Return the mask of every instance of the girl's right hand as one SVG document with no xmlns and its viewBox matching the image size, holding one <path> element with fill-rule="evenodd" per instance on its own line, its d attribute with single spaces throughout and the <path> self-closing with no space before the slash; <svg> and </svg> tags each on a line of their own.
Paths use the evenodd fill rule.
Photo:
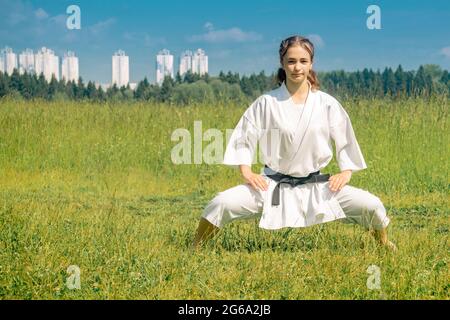
<svg viewBox="0 0 450 320">
<path fill-rule="evenodd" d="M 266 191 L 268 188 L 268 184 L 262 175 L 256 174 L 250 171 L 250 172 L 241 173 L 246 182 L 256 190 Z"/>
</svg>

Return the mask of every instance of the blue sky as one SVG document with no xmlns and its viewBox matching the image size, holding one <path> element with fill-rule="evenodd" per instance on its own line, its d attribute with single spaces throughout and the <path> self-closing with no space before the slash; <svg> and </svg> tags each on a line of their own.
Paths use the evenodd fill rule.
<svg viewBox="0 0 450 320">
<path fill-rule="evenodd" d="M 365 68 L 382 69 L 387 66 L 395 68 L 400 64 L 407 70 L 416 69 L 420 64 L 435 63 L 446 69 L 450 69 L 450 0 L 422 1 L 367 1 L 363 0 L 345 1 L 321 1 L 217 0 L 213 1 L 199 0 L 151 0 L 107 0 L 72 1 L 58 0 L 0 0 L 0 47 L 10 46 L 17 54 L 26 48 L 36 50 L 43 46 L 51 48 L 61 57 L 66 50 L 74 50 L 80 61 L 80 74 L 85 81 L 92 80 L 107 84 L 111 79 L 111 55 L 120 48 L 130 57 L 130 82 L 137 82 L 146 76 L 152 83 L 155 79 L 155 55 L 165 47 L 174 55 L 176 70 L 180 53 L 185 50 L 204 49 L 209 58 L 209 74 L 216 75 L 222 70 L 245 74 L 258 73 L 263 70 L 268 74 L 278 69 L 278 48 L 281 40 L 293 34 L 309 36 L 316 45 L 315 70 L 322 71 L 343 69 L 349 71 Z M 66 26 L 66 8 L 72 4 L 78 5 L 81 10 L 81 30 L 68 30 Z M 370 4 L 378 5 L 381 10 L 381 30 L 369 30 L 365 24 L 369 14 L 365 12 Z"/>
</svg>

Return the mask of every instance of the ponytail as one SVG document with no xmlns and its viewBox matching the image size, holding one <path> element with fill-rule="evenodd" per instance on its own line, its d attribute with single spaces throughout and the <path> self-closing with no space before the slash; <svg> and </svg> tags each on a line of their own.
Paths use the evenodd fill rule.
<svg viewBox="0 0 450 320">
<path fill-rule="evenodd" d="M 278 70 L 277 77 L 278 84 L 281 85 L 285 80 L 286 82 L 286 73 L 284 69 L 283 68 L 279 68 Z"/>
<path fill-rule="evenodd" d="M 311 69 L 308 76 L 308 81 L 310 82 L 312 90 L 316 90 L 320 89 L 320 84 L 317 75 L 314 70 Z"/>
</svg>

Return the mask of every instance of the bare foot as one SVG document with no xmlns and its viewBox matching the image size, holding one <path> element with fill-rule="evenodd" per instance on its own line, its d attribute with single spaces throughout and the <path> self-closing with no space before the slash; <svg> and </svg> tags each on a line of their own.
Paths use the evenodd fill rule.
<svg viewBox="0 0 450 320">
<path fill-rule="evenodd" d="M 392 242 L 388 240 L 386 229 L 381 229 L 383 230 L 370 230 L 369 232 L 377 241 L 382 247 L 392 252 L 397 252 L 398 250 L 396 245 Z"/>
<path fill-rule="evenodd" d="M 390 241 L 385 242 L 387 243 L 382 244 L 384 248 L 388 249 L 389 251 L 394 252 L 394 253 L 398 251 L 398 249 L 396 245 L 392 242 Z"/>
</svg>

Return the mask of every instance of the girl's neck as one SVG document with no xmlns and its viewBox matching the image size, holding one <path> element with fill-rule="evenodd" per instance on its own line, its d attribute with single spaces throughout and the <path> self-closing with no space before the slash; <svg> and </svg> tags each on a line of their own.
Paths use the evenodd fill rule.
<svg viewBox="0 0 450 320">
<path fill-rule="evenodd" d="M 306 79 L 303 82 L 299 83 L 295 83 L 288 80 L 286 80 L 286 86 L 288 90 L 292 96 L 302 96 L 307 95 L 307 94 L 309 90 L 309 86 Z"/>
</svg>

